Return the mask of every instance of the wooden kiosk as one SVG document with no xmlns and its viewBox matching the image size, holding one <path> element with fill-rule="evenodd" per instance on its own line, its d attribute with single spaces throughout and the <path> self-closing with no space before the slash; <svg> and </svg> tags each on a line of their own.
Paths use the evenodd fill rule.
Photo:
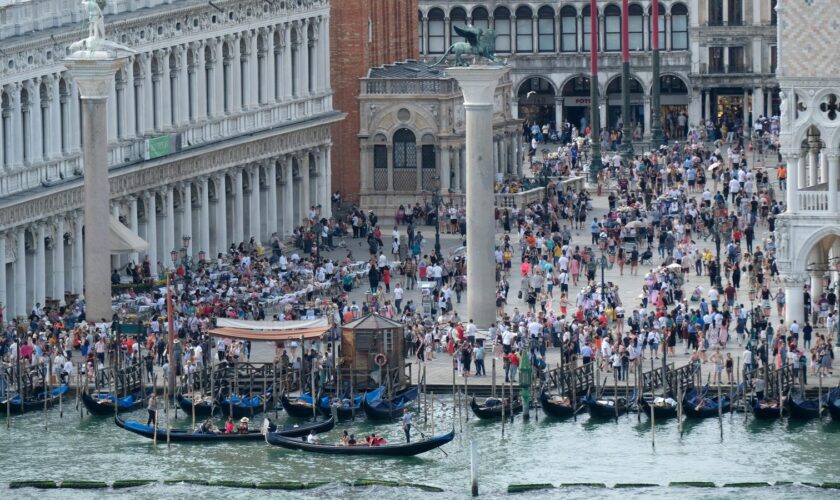
<svg viewBox="0 0 840 500">
<path fill-rule="evenodd" d="M 339 375 L 343 389 L 348 390 L 355 394 L 376 388 L 382 385 L 393 391 L 403 388 L 408 382 L 405 372 L 405 340 L 403 324 L 376 314 L 370 314 L 342 326 L 342 330 Z"/>
</svg>

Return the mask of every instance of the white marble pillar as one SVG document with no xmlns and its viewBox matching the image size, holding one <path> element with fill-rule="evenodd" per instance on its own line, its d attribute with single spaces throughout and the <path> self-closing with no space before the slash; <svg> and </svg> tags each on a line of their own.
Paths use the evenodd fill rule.
<svg viewBox="0 0 840 500">
<path fill-rule="evenodd" d="M 145 201 L 146 217 L 146 238 L 148 245 L 147 255 L 149 258 L 151 269 L 153 274 L 157 272 L 158 253 L 157 248 L 157 204 L 156 195 L 153 191 L 146 195 Z"/>
<path fill-rule="evenodd" d="M 840 151 L 836 148 L 824 150 L 822 155 L 826 157 L 828 173 L 827 171 L 827 177 L 828 187 L 827 185 L 828 195 L 829 211 L 832 213 L 838 213 L 838 208 L 837 204 L 838 196 L 838 169 L 840 169 Z"/>
<path fill-rule="evenodd" d="M 16 83 L 8 86 L 7 91 L 10 109 L 9 114 L 9 128 L 8 135 L 11 140 L 7 143 L 8 150 L 7 157 L 11 160 L 7 163 L 12 166 L 17 166 L 21 164 L 23 160 L 23 143 L 22 128 L 23 126 L 21 104 L 21 84 Z"/>
<path fill-rule="evenodd" d="M 272 47 L 274 40 L 275 26 L 270 26 L 266 28 L 264 35 L 263 68 L 262 79 L 263 77 L 263 87 L 262 103 L 275 102 L 275 77 L 277 73 L 275 66 L 275 51 Z"/>
<path fill-rule="evenodd" d="M 287 23 L 284 27 L 283 34 L 284 38 L 283 47 L 282 64 L 283 68 L 282 73 L 282 79 L 283 83 L 282 87 L 283 93 L 283 101 L 290 101 L 294 90 L 292 78 L 294 72 L 292 67 L 293 59 L 292 54 L 293 48 L 291 40 L 291 34 L 294 27 L 292 23 Z"/>
<path fill-rule="evenodd" d="M 161 65 L 160 92 L 160 99 L 161 107 L 160 112 L 161 122 L 161 128 L 165 130 L 170 129 L 173 123 L 172 103 L 173 95 L 173 86 L 172 75 L 170 69 L 170 60 L 171 48 L 165 48 L 160 51 L 162 56 L 159 61 Z"/>
<path fill-rule="evenodd" d="M 51 94 L 50 111 L 50 130 L 51 138 L 49 152 L 50 158 L 55 159 L 61 157 L 62 153 L 62 143 L 61 136 L 62 132 L 61 111 L 61 99 L 59 85 L 60 75 L 54 74 L 52 77 L 49 89 Z"/>
<path fill-rule="evenodd" d="M 117 111 L 117 99 L 116 84 L 115 80 L 111 80 L 109 87 L 109 90 L 107 98 L 107 117 L 108 121 L 107 126 L 108 142 L 113 144 L 117 139 L 117 123 L 120 118 Z"/>
<path fill-rule="evenodd" d="M 139 82 L 140 87 L 141 101 L 138 109 L 142 110 L 142 117 L 140 121 L 142 128 L 138 130 L 138 134 L 146 135 L 155 129 L 155 112 L 154 108 L 159 104 L 155 101 L 153 89 L 156 84 L 155 77 L 152 73 L 152 68 L 151 63 L 154 56 L 153 52 L 141 54 L 141 61 L 143 65 L 143 80 Z"/>
<path fill-rule="evenodd" d="M 139 235 L 138 210 L 138 206 L 137 197 L 132 195 L 128 199 L 129 212 L 128 219 L 128 226 L 132 231 L 134 233 Z M 139 265 L 139 255 L 136 251 L 129 254 L 129 258 L 135 265 Z"/>
<path fill-rule="evenodd" d="M 284 182 L 282 191 L 283 213 L 282 221 L 283 227 L 283 236 L 287 237 L 292 234 L 296 221 L 294 221 L 294 196 L 293 192 L 294 188 L 293 167 L 292 168 L 293 160 L 291 156 L 286 156 L 283 174 Z"/>
<path fill-rule="evenodd" d="M 466 68 L 460 67 L 448 68 L 447 72 L 458 81 L 463 93 L 466 116 L 466 157 L 467 193 L 466 200 L 467 232 L 467 259 L 470 264 L 467 270 L 467 318 L 474 321 L 479 328 L 487 328 L 496 321 L 495 304 L 495 275 L 491 270 L 495 268 L 494 247 L 494 178 L 491 161 L 486 156 L 492 145 L 492 131 L 494 94 L 499 80 L 510 68 L 474 66 Z"/>
<path fill-rule="evenodd" d="M 234 180 L 234 199 L 233 222 L 233 243 L 237 245 L 244 241 L 244 198 L 243 173 L 241 169 L 235 171 Z"/>
<path fill-rule="evenodd" d="M 299 63 L 300 71 L 297 76 L 298 80 L 300 83 L 300 95 L 305 96 L 309 96 L 311 83 L 310 74 L 309 54 L 310 46 L 310 41 L 308 35 L 308 29 L 310 21 L 308 19 L 303 21 L 301 31 L 301 43 L 299 47 L 299 55 L 298 59 Z"/>
<path fill-rule="evenodd" d="M 323 16 L 321 24 L 321 42 L 322 50 L 321 59 L 323 67 L 322 72 L 322 88 L 325 92 L 329 92 L 331 88 L 331 70 L 330 66 L 331 62 L 330 57 L 330 16 Z"/>
<path fill-rule="evenodd" d="M 243 42 L 239 34 L 232 36 L 231 43 L 231 52 L 232 58 L 230 63 L 231 83 L 229 90 L 231 97 L 231 113 L 235 113 L 239 111 L 244 104 L 242 98 L 242 88 L 243 78 L 241 70 L 241 51 L 240 44 Z"/>
<path fill-rule="evenodd" d="M 249 237 L 253 236 L 258 244 L 262 243 L 263 239 L 261 225 L 261 213 L 259 175 L 260 166 L 254 166 L 249 172 L 251 192 L 250 190 L 249 205 L 250 214 L 249 221 Z"/>
<path fill-rule="evenodd" d="M 194 113 L 196 121 L 201 121 L 206 118 L 208 113 L 207 106 L 207 91 L 208 83 L 205 56 L 205 42 L 196 42 L 193 47 L 195 58 L 193 72 L 194 70 L 195 104 Z"/>
<path fill-rule="evenodd" d="M 328 219 L 332 217 L 332 157 L 331 155 L 332 151 L 332 145 L 328 145 L 325 149 L 324 175 L 325 179 L 324 186 L 325 191 L 323 200 L 322 201 L 323 207 L 322 212 L 322 216 L 328 218 Z M 326 78 L 329 78 L 328 73 Z"/>
<path fill-rule="evenodd" d="M 223 44 L 222 40 L 216 39 L 211 46 L 213 58 L 210 62 L 211 69 L 211 73 L 209 77 L 208 104 L 208 116 L 215 117 L 219 116 L 224 110 L 224 100 L 222 95 L 220 95 L 224 88 L 224 72 L 223 68 L 224 64 L 222 48 Z"/>
<path fill-rule="evenodd" d="M 248 107 L 253 108 L 257 106 L 259 102 L 258 47 L 258 37 L 257 32 L 252 32 L 248 40 L 249 45 L 248 64 L 249 78 Z"/>
<path fill-rule="evenodd" d="M 209 192 L 209 181 L 206 177 L 202 177 L 200 181 L 200 190 L 201 202 L 199 217 L 199 224 L 200 238 L 197 244 L 199 252 L 203 251 L 211 256 L 210 237 L 210 233 L 209 229 L 210 219 Z"/>
<path fill-rule="evenodd" d="M 811 145 L 808 154 L 808 170 L 809 174 L 808 179 L 808 187 L 818 184 L 819 162 L 819 143 L 816 143 Z"/>
<path fill-rule="evenodd" d="M 43 306 L 46 298 L 46 267 L 45 249 L 46 227 L 45 223 L 38 223 L 33 232 L 35 236 L 35 244 L 34 279 L 35 301 Z"/>
<path fill-rule="evenodd" d="M 163 241 L 163 262 L 168 269 L 174 267 L 170 252 L 176 250 L 175 231 L 174 192 L 172 186 L 167 186 L 164 190 L 164 199 L 165 207 Z"/>
<path fill-rule="evenodd" d="M 189 103 L 192 98 L 193 100 L 194 92 L 191 94 L 189 87 L 189 78 L 188 73 L 189 71 L 187 54 L 189 49 L 187 45 L 178 46 L 177 57 L 177 70 L 176 85 L 178 101 L 175 107 L 175 112 L 177 116 L 176 124 L 180 126 L 186 125 L 189 121 Z M 192 109 L 195 110 L 194 104 Z"/>
<path fill-rule="evenodd" d="M 277 194 L 276 160 L 271 158 L 267 166 L 266 178 L 268 187 L 266 204 L 267 203 L 266 235 L 270 237 L 274 233 L 278 231 L 277 208 L 278 205 Z"/>
<path fill-rule="evenodd" d="M 360 194 L 368 194 L 372 189 L 373 154 L 373 146 L 363 142 L 360 145 Z"/>
<path fill-rule="evenodd" d="M 439 146 L 439 160 L 440 164 L 439 171 L 441 193 L 448 193 L 451 185 L 451 168 L 450 149 L 448 145 Z"/>
<path fill-rule="evenodd" d="M 807 179 L 808 173 L 808 165 L 806 164 L 806 160 L 808 153 L 807 149 L 802 149 L 799 155 L 798 164 L 798 177 L 797 181 L 798 189 L 803 189 L 808 187 Z"/>
<path fill-rule="evenodd" d="M 124 102 L 123 113 L 123 137 L 133 138 L 136 135 L 135 124 L 136 119 L 135 112 L 137 108 L 135 102 L 135 87 L 133 67 L 133 63 L 134 57 L 131 57 L 126 67 L 125 72 L 126 78 L 123 91 Z"/>
<path fill-rule="evenodd" d="M 784 159 L 787 165 L 787 178 L 786 199 L 787 211 L 794 213 L 799 210 L 798 201 L 798 190 L 799 168 L 798 154 L 794 154 L 792 155 L 785 155 Z"/>
<path fill-rule="evenodd" d="M 759 117 L 764 116 L 764 89 L 759 87 L 754 89 L 753 94 L 753 101 L 752 105 L 753 113 L 753 124 Z"/>
<path fill-rule="evenodd" d="M 9 320 L 13 313 L 8 307 L 7 291 L 6 260 L 6 245 L 7 241 L 5 233 L 0 233 L 0 306 L 3 312 L 5 320 Z"/>
<path fill-rule="evenodd" d="M 71 269 L 72 283 L 72 291 L 76 294 L 83 295 L 84 279 L 84 240 L 83 236 L 84 218 L 83 212 L 80 211 L 75 214 L 73 224 L 73 230 L 72 261 Z"/>
<path fill-rule="evenodd" d="M 459 146 L 454 149 L 454 163 L 452 167 L 454 170 L 454 179 L 453 177 L 454 184 L 453 188 L 454 192 L 460 193 L 462 192 L 461 173 L 461 168 L 463 155 L 463 146 Z"/>
<path fill-rule="evenodd" d="M 820 153 L 819 158 L 819 175 L 818 179 L 820 184 L 827 183 L 828 181 L 828 159 L 826 154 L 826 150 L 827 149 L 823 148 Z"/>
<path fill-rule="evenodd" d="M 65 282 L 65 255 L 64 246 L 65 220 L 63 216 L 58 216 L 55 221 L 55 231 L 52 268 L 53 272 L 53 290 L 51 294 L 54 299 L 58 300 L 62 306 L 65 302 L 64 297 L 66 289 Z"/>
<path fill-rule="evenodd" d="M 30 90 L 30 126 L 29 130 L 30 140 L 30 154 L 31 152 L 30 162 L 39 162 L 43 159 L 42 111 L 42 107 L 40 91 L 41 78 L 36 78 Z"/>
<path fill-rule="evenodd" d="M 217 200 L 216 207 L 216 220 L 215 224 L 216 230 L 216 253 L 225 253 L 227 250 L 227 223 L 228 215 L 227 210 L 226 187 L 226 177 L 224 173 L 216 177 L 216 196 Z"/>
<path fill-rule="evenodd" d="M 118 269 L 121 264 L 121 255 L 114 253 L 110 254 L 111 269 Z M 115 201 L 111 203 L 111 216 L 119 221 L 120 215 L 120 206 L 119 201 Z"/>
<path fill-rule="evenodd" d="M 301 220 L 295 221 L 295 224 L 301 224 L 308 216 L 311 203 L 310 190 L 311 173 L 310 156 L 308 152 L 305 152 L 300 160 L 301 169 L 300 172 L 301 177 L 300 188 L 300 210 L 299 212 Z"/>
<path fill-rule="evenodd" d="M 124 65 L 126 58 L 88 59 L 84 52 L 65 59 L 65 65 L 69 67 L 79 87 L 84 109 L 82 124 L 84 137 L 84 162 L 85 168 L 84 191 L 85 220 L 91 222 L 85 229 L 84 260 L 86 313 L 89 320 L 111 317 L 110 270 L 102 264 L 109 261 L 110 249 L 110 227 L 107 223 L 110 194 L 108 170 L 107 115 L 107 91 L 116 71 Z"/>
<path fill-rule="evenodd" d="M 188 255 L 193 256 L 197 254 L 196 248 L 199 243 L 198 239 L 194 233 L 193 228 L 192 191 L 192 182 L 188 182 L 184 185 L 183 196 L 183 218 L 181 226 L 183 234 L 177 236 L 190 236 L 190 246 L 188 249 Z"/>
<path fill-rule="evenodd" d="M 14 316 L 24 316 L 28 315 L 27 304 L 26 258 L 25 239 L 25 229 L 22 227 L 18 227 L 16 237 L 16 246 L 17 246 L 14 265 L 14 281 L 15 291 Z"/>
</svg>

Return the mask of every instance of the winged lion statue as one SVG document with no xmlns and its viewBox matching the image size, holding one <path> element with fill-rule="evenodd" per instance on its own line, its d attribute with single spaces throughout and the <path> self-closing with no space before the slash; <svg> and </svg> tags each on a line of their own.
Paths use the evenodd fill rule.
<svg viewBox="0 0 840 500">
<path fill-rule="evenodd" d="M 455 66 L 467 66 L 468 64 L 464 59 L 464 55 L 472 55 L 485 58 L 492 62 L 502 62 L 495 55 L 495 46 L 496 34 L 494 30 L 479 28 L 472 26 L 461 27 L 457 26 L 453 26 L 456 33 L 466 39 L 466 42 L 458 42 L 451 44 L 441 58 L 435 63 L 431 67 L 439 65 L 445 61 L 449 55 L 455 54 Z"/>
</svg>

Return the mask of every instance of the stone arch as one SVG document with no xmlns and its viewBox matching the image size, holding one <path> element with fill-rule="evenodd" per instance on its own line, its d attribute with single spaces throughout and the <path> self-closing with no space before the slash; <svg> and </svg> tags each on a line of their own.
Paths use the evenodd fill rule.
<svg viewBox="0 0 840 500">
<path fill-rule="evenodd" d="M 533 120 L 540 124 L 552 122 L 555 120 L 555 108 L 557 93 L 557 89 L 554 82 L 548 77 L 540 75 L 533 75 L 525 78 L 521 81 L 517 89 L 518 113 L 518 118 L 526 120 Z"/>
<path fill-rule="evenodd" d="M 407 127 L 412 129 L 418 136 L 426 133 L 437 134 L 438 119 L 426 108 L 422 106 L 402 103 L 396 103 L 377 110 L 370 118 L 371 129 L 371 136 L 381 135 L 386 138 L 385 143 L 390 144 L 394 134 L 398 129 Z M 401 108 L 406 108 L 412 113 L 413 117 L 408 123 L 404 123 L 397 120 L 387 123 L 387 119 L 395 115 Z M 430 126 L 418 126 L 417 116 L 423 119 Z"/>
<path fill-rule="evenodd" d="M 810 262 L 808 262 L 811 252 L 823 245 L 823 249 L 827 254 L 831 244 L 833 244 L 835 239 L 840 239 L 840 226 L 825 225 L 817 229 L 808 236 L 791 254 L 792 271 L 795 273 L 807 273 Z"/>
</svg>

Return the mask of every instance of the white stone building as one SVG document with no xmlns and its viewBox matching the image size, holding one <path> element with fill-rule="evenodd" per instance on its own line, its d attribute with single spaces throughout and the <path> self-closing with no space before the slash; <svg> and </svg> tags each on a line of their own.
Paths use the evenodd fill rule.
<svg viewBox="0 0 840 500">
<path fill-rule="evenodd" d="M 775 20 L 772 9 L 776 0 L 661 0 L 659 11 L 661 70 L 661 116 L 664 121 L 670 113 L 686 112 L 691 122 L 696 123 L 702 118 L 741 114 L 749 119 L 775 114 L 777 106 L 774 96 Z M 517 118 L 557 123 L 566 118 L 577 126 L 584 115 L 589 121 L 590 92 L 589 88 L 590 4 L 589 0 L 565 0 L 560 3 L 498 0 L 420 0 L 419 23 L 420 52 L 426 58 L 438 57 L 454 41 L 460 40 L 451 26 L 468 24 L 496 30 L 496 51 L 513 66 L 513 108 Z M 601 51 L 599 55 L 599 86 L 602 126 L 615 127 L 621 109 L 621 1 L 599 1 L 598 21 Z M 652 82 L 651 51 L 651 0 L 631 0 L 628 33 L 631 57 L 631 123 L 640 123 L 647 138 L 650 127 L 650 97 Z"/>
<path fill-rule="evenodd" d="M 191 257 L 203 251 L 210 256 L 252 236 L 266 242 L 274 231 L 288 235 L 306 216 L 310 206 L 321 205 L 324 216 L 330 212 L 330 125 L 342 117 L 333 110 L 329 74 L 329 0 L 264 1 L 112 0 L 105 11 L 106 36 L 137 51 L 117 74 L 110 91 L 108 128 L 112 214 L 149 243 L 149 260 L 171 266 L 170 251 L 180 249 L 188 236 Z M 82 241 L 84 223 L 109 224 L 105 221 L 83 221 L 80 102 L 76 86 L 62 62 L 71 43 L 86 36 L 85 16 L 76 0 L 1 0 L 0 5 L 0 227 L 0 255 L 6 258 L 0 269 L 0 301 L 8 316 L 25 315 L 35 303 L 44 304 L 47 298 L 63 301 L 66 293 L 82 293 Z M 111 265 L 143 260 L 144 255 L 113 256 Z"/>
<path fill-rule="evenodd" d="M 840 276 L 840 207 L 838 201 L 840 162 L 840 61 L 836 58 L 840 50 L 840 24 L 837 20 L 838 4 L 832 0 L 781 0 L 778 7 L 779 27 L 779 64 L 777 74 L 782 93 L 780 151 L 788 169 L 787 210 L 779 219 L 778 234 L 778 260 L 786 295 L 786 320 L 803 322 L 803 290 L 809 285 L 812 298 L 818 298 L 827 286 L 837 287 Z"/>
</svg>

